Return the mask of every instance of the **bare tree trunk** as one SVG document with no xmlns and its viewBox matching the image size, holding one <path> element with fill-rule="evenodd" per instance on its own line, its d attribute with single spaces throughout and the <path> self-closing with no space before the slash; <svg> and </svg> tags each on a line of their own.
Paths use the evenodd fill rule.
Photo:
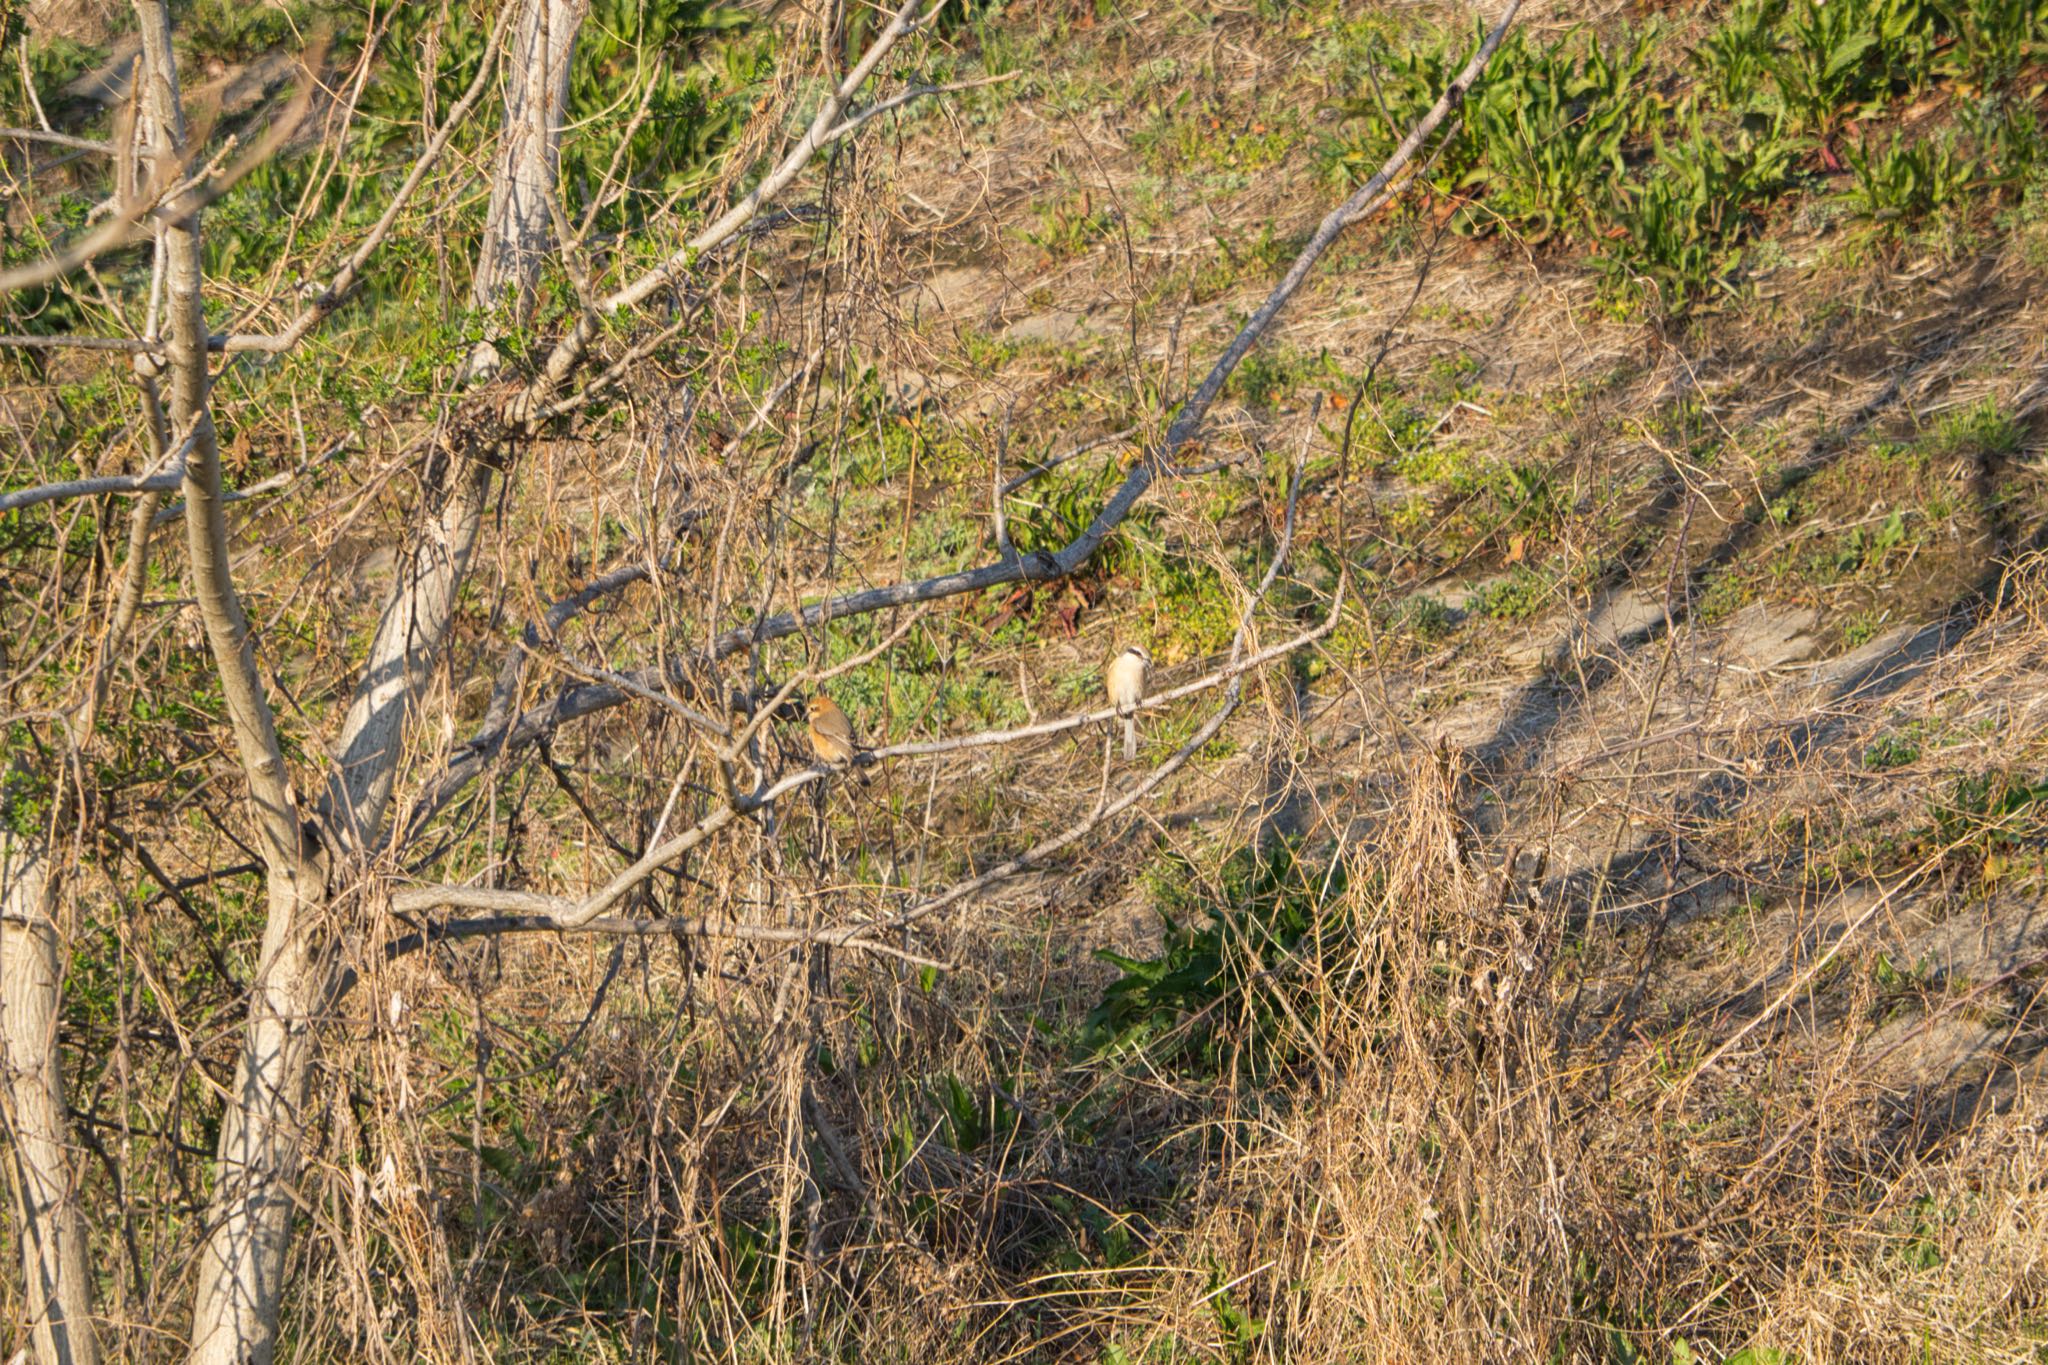
<svg viewBox="0 0 2048 1365">
<path fill-rule="evenodd" d="M 298 878 L 271 872 L 268 920 L 230 1103 L 224 1115 L 218 1153 L 219 1168 L 200 1265 L 189 1360 L 210 1365 L 266 1365 L 275 1350 L 303 1137 L 303 1124 L 314 1043 L 311 1023 L 325 996 L 323 963 L 310 940 L 321 903 L 317 897 L 293 898 Z"/>
<path fill-rule="evenodd" d="M 439 518 L 429 521 L 404 566 L 371 641 L 370 654 L 345 720 L 338 749 L 340 765 L 322 802 L 323 824 L 354 851 L 375 847 L 402 755 L 405 727 L 419 692 L 449 633 L 458 594 L 484 517 L 490 483 L 490 466 L 467 461 L 458 472 L 459 485 L 448 492 Z"/>
<path fill-rule="evenodd" d="M 552 201 L 557 191 L 561 132 L 567 113 L 570 71 L 576 37 L 588 7 L 588 0 L 516 0 L 522 7 L 511 46 L 505 79 L 504 116 L 490 203 L 473 279 L 472 301 L 479 310 L 505 309 L 512 320 L 523 320 L 533 307 L 535 286 L 553 241 Z M 488 341 L 479 343 L 469 362 L 472 374 L 488 373 L 498 363 L 495 351 Z"/>
<path fill-rule="evenodd" d="M 328 887 L 343 872 L 330 855 L 373 847 L 393 790 L 411 706 L 445 642 L 487 501 L 490 467 L 478 461 L 457 465 L 440 511 L 431 511 L 380 620 L 365 669 L 339 738 L 340 766 L 320 804 L 318 827 L 331 845 L 323 849 L 305 834 L 256 667 L 247 625 L 230 577 L 217 445 L 208 404 L 197 219 L 165 233 L 173 429 L 194 431 L 184 491 L 193 580 L 264 839 L 269 904 L 262 953 L 251 989 L 249 1018 L 220 1140 L 219 1171 L 199 1270 L 189 1354 L 194 1365 L 265 1365 L 275 1354 L 318 1021 L 331 1001 L 337 966 Z M 138 0 L 161 144 L 182 150 L 167 21 L 157 0 Z M 539 260 L 517 251 L 493 267 L 497 278 L 530 291 Z M 549 139 L 545 193 L 551 194 L 567 60 L 563 60 Z M 547 200 L 509 195 L 508 202 L 533 206 L 547 219 Z"/>
<path fill-rule="evenodd" d="M 222 1130 L 213 1202 L 198 1267 L 191 1359 L 200 1362 L 269 1362 L 274 1352 L 300 1145 L 313 1016 L 321 995 L 310 935 L 326 898 L 320 858 L 305 837 L 244 613 L 229 568 L 219 450 L 211 416 L 198 214 L 163 230 L 171 427 L 192 433 L 183 490 L 191 577 L 257 822 L 266 869 L 268 914 L 261 954 L 251 986 L 250 1017 Z M 136 0 L 142 40 L 143 107 L 152 126 L 151 151 L 160 175 L 179 162 L 186 150 L 168 16 L 161 0 Z"/>
<path fill-rule="evenodd" d="M 101 1356 L 91 1319 L 92 1293 L 85 1225 L 65 1156 L 70 1148 L 57 1039 L 62 956 L 54 910 L 55 888 L 45 849 L 0 826 L 0 1045 L 0 1080 L 4 1080 L 7 1136 L 12 1157 L 9 1173 L 15 1197 L 31 1348 L 40 1365 L 96 1365 Z"/>
</svg>

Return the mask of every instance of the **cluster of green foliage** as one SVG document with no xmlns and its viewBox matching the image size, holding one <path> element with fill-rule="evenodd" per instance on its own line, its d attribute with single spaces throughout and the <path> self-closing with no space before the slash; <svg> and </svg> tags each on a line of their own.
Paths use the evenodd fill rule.
<svg viewBox="0 0 2048 1365">
<path fill-rule="evenodd" d="M 2023 193 L 2040 165 L 2045 142 L 2036 105 L 2041 61 L 2048 56 L 2048 14 L 2026 0 L 1740 0 L 1691 51 L 1680 51 L 1663 24 L 1624 28 L 1607 40 L 1581 29 L 1547 43 L 1511 32 L 1463 109 L 1460 131 L 1439 149 L 1429 175 L 1433 191 L 1455 206 L 1454 225 L 1470 233 L 1505 232 L 1528 244 L 1575 242 L 1589 246 L 1617 301 L 1651 300 L 1675 314 L 1737 278 L 1745 247 L 1772 204 L 1793 187 L 1826 192 L 1844 215 L 1888 235 L 1911 230 L 1937 215 Z M 1356 60 L 1340 77 L 1353 92 L 1338 105 L 1346 121 L 1321 149 L 1330 178 L 1349 185 L 1375 169 L 1461 67 L 1474 41 L 1467 30 L 1436 29 L 1384 60 Z M 1943 128 L 1871 130 L 1901 101 L 1938 86 L 1957 99 L 1958 116 Z M 1846 189 L 1827 190 L 1837 172 L 1853 172 Z"/>
<path fill-rule="evenodd" d="M 254 6 L 192 0 L 173 8 L 174 34 L 190 70 L 209 62 L 241 63 L 269 51 L 315 49 L 324 37 L 330 66 L 344 69 L 374 43 L 374 76 L 362 87 L 354 128 L 337 156 L 290 150 L 257 167 L 208 209 L 205 241 L 209 277 L 270 292 L 279 261 L 348 244 L 369 227 L 429 136 L 474 79 L 493 17 L 488 8 L 466 3 L 370 8 L 355 0 L 317 0 Z M 711 179 L 774 59 L 773 34 L 739 7 L 716 0 L 596 0 L 580 31 L 570 81 L 570 136 L 563 142 L 561 175 L 573 222 L 595 201 L 592 230 L 599 238 L 629 234 L 661 205 Z M 458 303 L 485 204 L 469 195 L 446 203 L 424 202 L 400 224 L 361 286 L 357 308 L 401 357 L 395 370 L 389 352 L 362 374 L 321 369 L 352 406 L 382 401 L 425 380 L 405 363 L 447 364 L 482 334 L 485 320 L 463 316 Z M 0 229 L 0 264 L 34 259 L 79 228 L 101 190 L 84 182 L 44 195 Z M 53 38 L 24 45 L 29 82 L 44 105 L 56 105 L 61 87 L 106 55 L 100 50 Z M 5 300 L 7 330 L 48 332 L 78 328 L 90 319 L 89 307 L 62 285 Z M 146 252 L 139 247 L 104 258 L 102 274 L 122 288 L 141 288 L 146 280 Z M 488 99 L 456 137 L 455 154 L 472 156 L 494 135 L 495 103 Z M 30 99 L 18 71 L 0 79 L 9 122 L 29 123 Z M 573 305 L 564 279 L 545 281 L 540 326 Z M 268 104 L 236 118 L 259 123 L 272 113 Z"/>
<path fill-rule="evenodd" d="M 1936 835 L 1944 845 L 1982 855 L 2027 844 L 2039 845 L 2048 832 L 2048 778 L 2028 777 L 2006 769 L 1957 779 L 1946 796 L 1933 810 Z"/>
<path fill-rule="evenodd" d="M 1170 860 L 1152 879 L 1154 900 L 1167 930 L 1158 956 L 1140 960 L 1102 949 L 1097 955 L 1121 971 L 1085 1024 L 1084 1043 L 1099 1056 L 1143 1048 L 1151 1064 L 1217 1072 L 1226 1053 L 1239 1053 L 1256 1071 L 1266 1072 L 1294 1057 L 1299 1021 L 1322 1008 L 1321 996 L 1295 973 L 1304 961 L 1332 961 L 1359 932 L 1345 864 L 1314 865 L 1293 841 L 1276 840 L 1263 850 L 1245 846 L 1207 875 L 1186 857 Z"/>
<path fill-rule="evenodd" d="M 1111 205 L 1096 206 L 1089 191 L 1042 204 L 1034 210 L 1034 225 L 1021 230 L 1022 239 L 1039 248 L 1050 261 L 1058 261 L 1079 255 L 1114 231 L 1118 219 Z"/>
</svg>

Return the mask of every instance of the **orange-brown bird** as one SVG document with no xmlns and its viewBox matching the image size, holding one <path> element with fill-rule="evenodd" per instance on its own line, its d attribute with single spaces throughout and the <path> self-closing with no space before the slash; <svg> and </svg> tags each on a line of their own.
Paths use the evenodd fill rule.
<svg viewBox="0 0 2048 1365">
<path fill-rule="evenodd" d="M 807 703 L 808 733 L 814 753 L 822 761 L 832 765 L 850 764 L 861 750 L 850 720 L 841 708 L 825 693 L 811 695 Z M 869 782 L 868 774 L 856 768 L 853 775 L 864 785 Z"/>
</svg>

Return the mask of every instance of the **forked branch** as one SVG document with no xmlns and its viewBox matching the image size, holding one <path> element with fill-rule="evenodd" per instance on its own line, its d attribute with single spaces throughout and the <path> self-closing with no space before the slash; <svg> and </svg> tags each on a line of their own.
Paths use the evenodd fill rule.
<svg viewBox="0 0 2048 1365">
<path fill-rule="evenodd" d="M 892 923 L 906 923 L 1031 866 L 1075 842 L 1136 803 L 1184 766 L 1221 728 L 1239 704 L 1244 674 L 1265 663 L 1316 643 L 1333 631 L 1340 617 L 1348 578 L 1341 576 L 1324 622 L 1279 646 L 1246 656 L 1253 619 L 1291 552 L 1306 445 L 1291 480 L 1281 540 L 1272 561 L 1241 616 L 1226 667 L 1198 681 L 1146 699 L 1149 706 L 1228 683 L 1223 702 L 1190 740 L 1118 798 L 1100 805 L 1079 824 L 1007 862 L 905 912 Z M 836 768 L 817 764 L 765 784 L 753 793 L 725 801 L 684 832 L 654 846 L 595 893 L 580 900 L 520 890 L 450 886 L 411 888 L 394 894 L 390 905 L 397 914 L 420 914 L 439 908 L 484 910 L 499 913 L 508 929 L 576 930 L 588 926 L 667 865 L 787 795 L 830 775 Z M 1109 707 L 1030 727 L 878 749 L 864 756 L 867 761 L 1010 743 L 1103 722 L 1122 713 Z M 813 931 L 767 930 L 774 942 L 808 941 L 835 946 L 865 945 L 864 926 Z M 670 931 L 686 936 L 716 932 L 734 937 L 759 937 L 750 928 L 689 919 Z"/>
<path fill-rule="evenodd" d="M 1088 562 L 1107 538 L 1121 525 L 1183 445 L 1193 439 L 1235 368 L 1262 336 L 1344 229 L 1376 211 L 1398 193 L 1401 173 L 1460 104 L 1499 48 L 1522 2 L 1512 0 L 1455 79 L 1367 182 L 1328 214 L 1258 311 L 1245 323 L 1174 418 L 1164 441 L 1148 449 L 1085 529 L 1057 552 L 1007 556 L 978 568 L 849 593 L 768 618 L 717 637 L 709 650 L 712 661 L 836 620 L 988 590 L 1020 582 L 1052 580 L 1069 575 Z M 621 705 L 634 694 L 612 684 L 584 684 L 568 688 L 515 718 L 497 719 L 474 737 L 422 791 L 407 831 L 416 832 L 494 762 L 555 732 L 562 724 Z M 645 287 L 642 298 L 688 258 L 676 257 L 616 299 Z M 659 687 L 664 669 L 651 667 L 626 675 L 642 687 Z M 900 10 L 883 39 L 888 40 L 916 9 L 914 0 Z"/>
</svg>

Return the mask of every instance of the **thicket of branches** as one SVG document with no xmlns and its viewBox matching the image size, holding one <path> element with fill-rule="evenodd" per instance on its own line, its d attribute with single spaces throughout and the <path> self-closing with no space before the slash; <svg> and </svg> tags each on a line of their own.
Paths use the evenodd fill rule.
<svg viewBox="0 0 2048 1365">
<path fill-rule="evenodd" d="M 105 140 L 19 129 L 27 227 L 0 278 L 28 329 L 10 338 L 20 447 L 0 507 L 6 573 L 4 907 L 6 1137 L 17 1193 L 21 1315 L 35 1359 L 473 1356 L 520 1323 L 478 1319 L 497 1291 L 473 1278 L 484 1242 L 523 1236 L 543 1258 L 591 1236 L 546 1224 L 541 1190 L 515 1196 L 482 1136 L 518 1005 L 493 992 L 499 940 L 531 933 L 616 939 L 571 1044 L 602 1030 L 643 1123 L 607 1130 L 615 1151 L 541 1153 L 589 1180 L 641 1163 L 673 1190 L 578 1276 L 623 1276 L 645 1330 L 735 1349 L 815 1322 L 823 1295 L 854 1293 L 864 1250 L 899 1243 L 936 1267 L 924 1238 L 876 1195 L 860 1151 L 888 1141 L 830 1095 L 831 1061 L 875 1046 L 840 1003 L 849 971 L 898 1014 L 932 1010 L 931 981 L 959 948 L 937 926 L 1001 881 L 1075 855 L 1206 751 L 1256 680 L 1336 627 L 1347 584 L 1312 594 L 1290 574 L 1299 460 L 1258 579 L 1236 583 L 1232 646 L 1145 702 L 1197 708 L 1179 741 L 1135 771 L 1104 758 L 1099 783 L 1026 837 L 960 866 L 933 839 L 934 759 L 1101 731 L 1105 705 L 878 745 L 857 761 L 880 797 L 867 800 L 805 747 L 797 704 L 881 658 L 946 654 L 944 601 L 1081 573 L 1182 460 L 1231 372 L 1340 233 L 1395 192 L 1498 45 L 1515 5 L 1375 176 L 1329 213 L 1258 313 L 1180 396 L 1140 416 L 1139 455 L 1063 544 L 1014 537 L 1005 502 L 1035 475 L 1006 465 L 1001 430 L 952 477 L 989 492 L 964 564 L 861 583 L 875 556 L 846 554 L 822 466 L 861 425 L 900 421 L 863 373 L 891 325 L 895 267 L 865 229 L 863 142 L 914 101 L 951 96 L 921 74 L 951 41 L 945 6 L 845 7 L 712 46 L 703 10 L 591 14 L 582 0 L 519 0 L 495 11 L 385 12 L 342 34 L 306 35 L 290 90 L 239 117 L 192 105 L 178 35 L 162 0 L 136 0 L 141 53 Z M 606 1010 L 621 975 L 660 970 L 670 1016 Z M 580 823 L 573 839 L 530 813 L 542 798 L 566 799 Z M 446 1029 L 467 1030 L 473 1075 L 447 1073 Z M 915 1186 L 928 1155 L 912 1134 L 898 1170 Z M 576 59 L 578 44 L 610 44 L 602 78 Z M 517 1197 L 530 1216 L 516 1228 L 483 1212 Z M 37 158 L 71 142 L 87 163 L 54 169 Z M 423 1050 L 448 1093 L 419 1093 Z"/>
</svg>

